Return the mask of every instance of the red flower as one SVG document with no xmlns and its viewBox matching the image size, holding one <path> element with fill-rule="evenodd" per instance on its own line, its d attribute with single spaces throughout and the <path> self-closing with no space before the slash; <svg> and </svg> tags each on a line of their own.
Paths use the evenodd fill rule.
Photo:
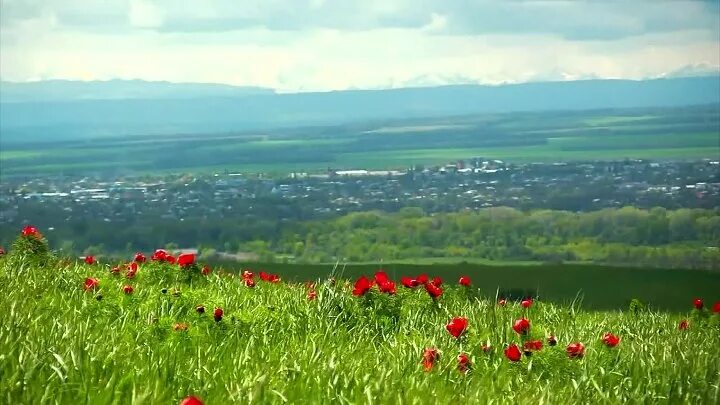
<svg viewBox="0 0 720 405">
<path fill-rule="evenodd" d="M 441 296 L 443 292 L 441 288 L 432 283 L 425 283 L 425 288 L 427 292 L 431 297 L 434 300 Z"/>
<path fill-rule="evenodd" d="M 567 354 L 571 358 L 581 358 L 583 357 L 585 348 L 583 344 L 579 342 L 575 342 L 568 345 L 566 349 Z"/>
<path fill-rule="evenodd" d="M 609 332 L 604 334 L 602 340 L 605 345 L 612 348 L 618 345 L 620 341 L 619 337 Z"/>
<path fill-rule="evenodd" d="M 182 267 L 190 266 L 190 265 L 194 264 L 195 260 L 195 254 L 193 253 L 182 253 L 178 256 L 177 260 L 177 264 Z"/>
<path fill-rule="evenodd" d="M 254 275 L 251 271 L 247 270 L 243 270 L 242 274 L 242 278 L 246 280 L 249 279 L 253 279 Z"/>
<path fill-rule="evenodd" d="M 222 308 L 216 307 L 214 310 L 214 319 L 216 322 L 220 322 L 222 320 L 223 316 L 224 313 Z"/>
<path fill-rule="evenodd" d="M 466 287 L 470 287 L 471 283 L 471 281 L 469 277 L 465 276 L 461 276 L 459 280 L 459 284 Z"/>
<path fill-rule="evenodd" d="M 27 225 L 22 230 L 22 236 L 27 237 L 34 237 L 38 239 L 42 237 L 42 236 L 35 226 Z"/>
<path fill-rule="evenodd" d="M 4 248 L 2 247 L 0 247 L 0 256 L 2 256 L 6 254 L 6 252 Z"/>
<path fill-rule="evenodd" d="M 130 285 L 125 285 L 123 288 L 123 292 L 128 295 L 133 293 L 134 290 L 132 286 Z"/>
<path fill-rule="evenodd" d="M 144 263 L 146 260 L 146 256 L 141 252 L 137 252 L 134 257 L 134 262 L 139 263 Z"/>
<path fill-rule="evenodd" d="M 382 270 L 379 270 L 375 273 L 374 278 L 375 282 L 379 285 L 385 282 L 389 281 L 389 277 L 387 276 L 386 272 Z"/>
<path fill-rule="evenodd" d="M 130 264 L 130 268 L 128 270 L 126 274 L 126 278 L 131 279 L 135 277 L 136 273 L 138 268 L 137 263 L 134 262 Z"/>
<path fill-rule="evenodd" d="M 353 295 L 358 296 L 362 296 L 366 294 L 372 287 L 373 283 L 363 275 L 355 282 L 353 291 Z"/>
<path fill-rule="evenodd" d="M 423 355 L 423 361 L 422 361 L 425 372 L 430 372 L 434 364 L 439 358 L 439 354 L 436 348 L 425 348 Z"/>
<path fill-rule="evenodd" d="M 307 294 L 307 299 L 311 301 L 316 299 L 317 295 L 316 291 L 314 290 L 309 290 Z"/>
<path fill-rule="evenodd" d="M 206 265 L 205 264 L 201 270 L 201 274 L 206 276 L 210 274 L 211 272 L 211 268 L 208 266 Z"/>
<path fill-rule="evenodd" d="M 679 330 L 686 330 L 689 328 L 689 324 L 687 320 L 683 319 L 679 324 Z"/>
<path fill-rule="evenodd" d="M 468 319 L 463 317 L 454 317 L 446 326 L 447 330 L 451 335 L 457 339 L 466 331 L 468 324 Z"/>
<path fill-rule="evenodd" d="M 256 287 L 255 286 L 255 281 L 251 278 L 245 278 L 244 281 L 246 286 L 250 288 Z"/>
<path fill-rule="evenodd" d="M 175 257 L 169 254 L 167 254 L 164 258 L 164 259 L 167 263 L 174 264 L 176 263 L 176 261 Z"/>
<path fill-rule="evenodd" d="M 204 405 L 201 399 L 195 396 L 188 396 L 181 401 L 180 405 Z"/>
<path fill-rule="evenodd" d="M 412 288 L 416 287 L 421 284 L 418 280 L 409 278 L 409 277 L 404 276 L 402 277 L 401 278 L 401 282 L 404 287 L 408 288 Z"/>
<path fill-rule="evenodd" d="M 523 318 L 522 318 L 515 321 L 512 327 L 515 332 L 521 335 L 523 335 L 527 334 L 530 328 L 530 323 L 527 319 Z"/>
<path fill-rule="evenodd" d="M 198 314 L 203 314 L 205 311 L 205 307 L 202 305 L 197 305 L 195 309 Z"/>
<path fill-rule="evenodd" d="M 549 346 L 553 346 L 557 345 L 557 340 L 555 336 L 554 335 L 550 335 L 547 339 L 547 340 Z"/>
<path fill-rule="evenodd" d="M 696 298 L 693 300 L 693 304 L 696 310 L 702 310 L 703 306 L 703 302 L 700 298 Z"/>
<path fill-rule="evenodd" d="M 95 278 L 86 278 L 84 284 L 84 290 L 88 291 L 89 290 L 93 290 L 99 287 L 99 280 Z"/>
<path fill-rule="evenodd" d="M 168 255 L 167 252 L 163 249 L 157 249 L 153 254 L 151 257 L 151 260 L 156 261 L 164 261 L 167 255 Z"/>
<path fill-rule="evenodd" d="M 380 291 L 381 292 L 386 293 L 391 295 L 396 293 L 396 286 L 394 282 L 390 280 L 387 280 L 381 283 L 378 283 L 378 287 Z"/>
<path fill-rule="evenodd" d="M 471 365 L 470 359 L 468 355 L 464 353 L 462 353 L 458 355 L 458 369 L 461 373 L 465 373 L 470 369 Z"/>
<path fill-rule="evenodd" d="M 541 350 L 543 346 L 543 342 L 540 340 L 532 340 L 524 343 L 524 350 L 529 351 L 537 351 Z"/>
<path fill-rule="evenodd" d="M 720 313 L 720 301 L 714 303 L 712 310 L 713 313 Z"/>
<path fill-rule="evenodd" d="M 442 279 L 439 277 L 434 277 L 431 282 L 431 283 L 437 287 L 440 287 L 442 284 Z"/>
<path fill-rule="evenodd" d="M 424 274 L 419 275 L 416 279 L 419 284 L 423 284 L 427 283 L 429 278 L 428 278 L 427 274 L 426 274 L 422 273 Z"/>
<path fill-rule="evenodd" d="M 531 307 L 533 303 L 533 302 L 532 298 L 527 298 L 521 301 L 521 303 L 522 307 L 526 308 L 526 309 Z"/>
<path fill-rule="evenodd" d="M 498 302 L 499 307 L 500 306 L 503 306 L 503 308 L 506 304 L 506 300 L 505 298 L 501 298 Z"/>
<path fill-rule="evenodd" d="M 269 281 L 271 275 L 261 270 L 259 273 L 259 276 L 261 280 L 265 281 Z"/>
<path fill-rule="evenodd" d="M 94 256 L 90 255 L 85 257 L 84 258 L 84 262 L 87 264 L 92 265 L 96 263 Z"/>
<path fill-rule="evenodd" d="M 520 361 L 522 353 L 517 345 L 513 343 L 508 346 L 504 351 L 505 356 L 511 361 L 514 362 Z"/>
</svg>

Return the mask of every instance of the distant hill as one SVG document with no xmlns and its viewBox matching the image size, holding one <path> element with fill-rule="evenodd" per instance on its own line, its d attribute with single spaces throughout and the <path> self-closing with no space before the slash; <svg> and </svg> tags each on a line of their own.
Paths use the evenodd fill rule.
<svg viewBox="0 0 720 405">
<path fill-rule="evenodd" d="M 313 93 L 275 94 L 272 90 L 219 85 L 113 81 L 107 82 L 42 82 L 27 84 L 2 84 L 2 107 L 0 111 L 0 129 L 4 143 L 44 140 L 81 139 L 104 136 L 223 132 L 309 125 L 326 125 L 372 120 L 432 117 L 477 113 L 497 113 L 519 111 L 547 111 L 680 106 L 706 104 L 720 104 L 720 76 L 657 79 L 641 81 L 621 80 L 596 80 L 530 83 L 494 86 L 466 85 L 380 90 L 362 90 Z"/>
</svg>

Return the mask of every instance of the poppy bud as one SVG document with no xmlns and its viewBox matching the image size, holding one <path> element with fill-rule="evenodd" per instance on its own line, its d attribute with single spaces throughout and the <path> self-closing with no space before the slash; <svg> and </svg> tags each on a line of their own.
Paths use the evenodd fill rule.
<svg viewBox="0 0 720 405">
<path fill-rule="evenodd" d="M 132 294 L 134 290 L 132 286 L 130 285 L 125 285 L 123 288 L 123 292 L 128 295 Z"/>
<path fill-rule="evenodd" d="M 223 313 L 224 313 L 222 308 L 217 307 L 214 311 L 214 319 L 216 322 L 220 322 L 221 321 L 223 317 Z"/>
<path fill-rule="evenodd" d="M 461 276 L 459 280 L 459 284 L 466 287 L 470 287 L 471 283 L 470 278 L 466 276 Z"/>
<path fill-rule="evenodd" d="M 522 299 L 521 304 L 523 308 L 527 309 L 531 307 L 533 303 L 533 301 L 531 298 L 527 298 L 523 300 Z"/>
<path fill-rule="evenodd" d="M 700 298 L 696 298 L 693 300 L 693 304 L 696 310 L 702 310 L 703 306 L 703 302 Z"/>
</svg>

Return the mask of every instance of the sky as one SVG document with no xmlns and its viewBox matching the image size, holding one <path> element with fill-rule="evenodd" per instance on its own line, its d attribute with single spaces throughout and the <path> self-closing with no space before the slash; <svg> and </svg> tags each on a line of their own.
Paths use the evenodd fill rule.
<svg viewBox="0 0 720 405">
<path fill-rule="evenodd" d="M 467 83 L 491 84 L 599 78 L 621 78 L 636 79 L 716 73 L 720 71 L 720 0 L 702 1 L 641 0 L 605 1 L 361 0 L 0 0 L 0 79 L 8 81 L 31 81 L 53 79 L 88 80 L 132 79 L 216 83 L 273 88 L 285 92 L 388 88 Z"/>
</svg>

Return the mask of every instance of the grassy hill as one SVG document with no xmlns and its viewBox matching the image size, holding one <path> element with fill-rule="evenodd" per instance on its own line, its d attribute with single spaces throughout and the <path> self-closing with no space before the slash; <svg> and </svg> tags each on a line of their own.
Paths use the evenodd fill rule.
<svg viewBox="0 0 720 405">
<path fill-rule="evenodd" d="M 581 303 L 553 304 L 537 298 L 527 309 L 512 300 L 499 306 L 494 294 L 487 294 L 483 272 L 472 275 L 472 286 L 459 286 L 454 273 L 443 273 L 444 282 L 427 281 L 425 287 L 406 288 L 397 283 L 395 294 L 379 292 L 391 290 L 382 278 L 366 292 L 342 279 L 317 278 L 313 284 L 264 281 L 258 272 L 252 277 L 214 271 L 207 274 L 198 263 L 172 264 L 165 259 L 141 261 L 126 265 L 87 263 L 56 259 L 49 252 L 43 238 L 35 231 L 19 237 L 10 253 L 0 258 L 0 314 L 0 396 L 5 403 L 176 403 L 188 395 L 197 395 L 207 404 L 246 403 L 456 403 L 479 402 L 522 403 L 622 403 L 627 402 L 718 403 L 720 315 L 707 309 L 692 309 L 692 296 L 688 296 L 684 314 L 649 311 L 636 304 L 631 311 L 586 311 Z M 686 283 L 648 271 L 647 279 L 681 291 L 711 287 L 711 278 Z M 513 362 L 503 349 L 538 341 L 542 344 Z M 579 268 L 552 275 L 554 283 L 571 285 L 587 269 Z M 396 267 L 388 272 L 392 279 L 430 269 L 423 267 Z M 617 287 L 603 292 L 610 301 L 628 280 L 615 274 L 608 278 Z M 531 323 L 526 334 L 515 333 L 513 324 L 523 317 Z M 620 337 L 617 347 L 609 347 L 601 340 L 608 331 Z M 569 356 L 570 345 L 578 342 L 584 345 L 584 356 Z M 449 325 L 456 316 L 468 319 L 465 331 Z M 707 301 L 718 299 L 716 290 L 699 290 Z M 443 291 L 437 298 L 430 297 L 431 284 Z M 284 280 L 287 268 L 272 269 Z M 440 357 L 423 355 L 434 348 Z M 688 329 L 677 326 L 685 318 Z M 558 344 L 550 346 L 551 334 Z M 457 339 L 449 331 L 460 331 Z"/>
</svg>

